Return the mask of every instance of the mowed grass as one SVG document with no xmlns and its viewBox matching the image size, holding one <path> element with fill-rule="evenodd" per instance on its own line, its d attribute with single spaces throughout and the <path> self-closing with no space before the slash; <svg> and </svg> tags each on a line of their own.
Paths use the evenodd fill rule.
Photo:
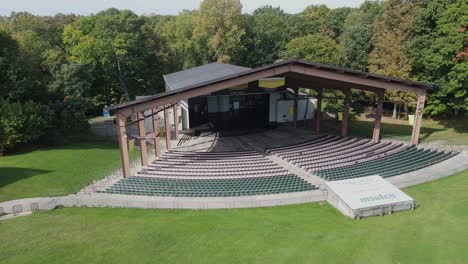
<svg viewBox="0 0 468 264">
<path fill-rule="evenodd" d="M 102 178 L 108 173 L 120 165 L 120 158 L 117 144 L 109 142 L 84 142 L 80 143 L 70 143 L 62 146 L 43 148 L 36 150 L 27 152 L 8 155 L 0 158 L 0 202 L 5 201 L 22 198 L 53 196 L 57 196 L 75 193 L 92 182 L 94 180 Z"/>
<path fill-rule="evenodd" d="M 71 208 L 39 213 L 29 216 L 0 222 L 0 262 L 9 263 L 451 263 L 468 263 L 468 170 L 448 178 L 405 189 L 408 194 L 415 198 L 419 206 L 415 211 L 402 212 L 383 217 L 376 217 L 359 220 L 351 220 L 342 215 L 329 205 L 316 203 L 301 205 L 266 208 L 198 211 L 182 210 L 151 210 L 96 208 Z"/>
<path fill-rule="evenodd" d="M 454 145 L 468 145 L 468 117 L 459 117 L 443 120 L 423 119 L 422 126 L 420 133 L 420 142 L 423 143 L 438 141 L 443 144 Z M 382 139 L 400 140 L 409 142 L 411 138 L 413 126 L 408 124 L 408 120 L 396 119 L 386 116 L 382 118 L 381 137 Z M 369 138 L 372 138 L 373 128 L 373 119 L 364 115 L 360 115 L 353 118 L 350 122 L 349 132 L 350 136 Z M 321 132 L 339 134 L 340 132 L 340 125 L 333 120 L 327 119 L 329 120 L 323 120 L 323 128 Z"/>
</svg>

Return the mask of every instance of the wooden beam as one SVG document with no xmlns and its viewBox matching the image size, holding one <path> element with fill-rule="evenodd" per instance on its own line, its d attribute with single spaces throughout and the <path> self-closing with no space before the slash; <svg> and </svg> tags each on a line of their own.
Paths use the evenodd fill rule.
<svg viewBox="0 0 468 264">
<path fill-rule="evenodd" d="M 128 148 L 126 130 L 126 116 L 121 114 L 117 111 L 116 117 L 118 137 L 118 140 L 120 152 L 122 166 L 123 176 L 125 178 L 130 176 L 130 170 L 129 159 Z"/>
<path fill-rule="evenodd" d="M 346 89 L 344 92 L 345 95 L 343 108 L 342 119 L 342 124 L 341 135 L 344 137 L 346 137 L 348 133 L 348 127 L 349 113 L 350 99 L 351 93 L 351 89 Z"/>
<path fill-rule="evenodd" d="M 295 87 L 293 87 L 294 92 L 294 96 L 293 115 L 293 127 L 296 128 L 297 128 L 297 124 L 298 108 L 298 99 L 299 89 L 296 85 Z"/>
<path fill-rule="evenodd" d="M 154 136 L 154 141 L 155 155 L 157 158 L 161 156 L 161 149 L 159 137 L 160 128 L 159 125 L 159 118 L 158 114 L 154 114 L 158 112 L 158 109 L 156 108 L 151 109 L 154 115 L 152 117 L 153 129 L 155 137 Z"/>
<path fill-rule="evenodd" d="M 328 71 L 321 69 L 313 68 L 301 65 L 290 65 L 291 72 L 293 72 L 316 77 L 326 80 L 336 81 L 348 84 L 355 85 L 361 85 L 369 87 L 373 87 L 383 89 L 402 91 L 406 92 L 410 92 L 418 94 L 422 94 L 426 90 L 395 83 L 376 80 L 369 78 L 362 78 L 358 76 L 352 75 L 343 74 L 338 72 Z"/>
<path fill-rule="evenodd" d="M 138 124 L 139 137 L 139 141 L 141 157 L 141 162 L 142 166 L 147 166 L 148 164 L 147 153 L 146 134 L 145 126 L 144 121 L 144 112 L 138 112 L 137 117 L 139 119 Z"/>
<path fill-rule="evenodd" d="M 312 88 L 321 87 L 329 89 L 338 90 L 343 92 L 347 89 L 351 89 L 350 88 L 362 90 L 370 92 L 376 92 L 378 89 L 374 87 L 369 87 L 362 85 L 353 85 L 341 82 L 330 80 L 326 80 L 318 78 L 313 77 L 303 78 L 298 78 L 297 80 L 295 76 L 293 81 L 297 83 L 299 87 L 305 87 Z"/>
<path fill-rule="evenodd" d="M 374 123 L 373 136 L 372 138 L 373 142 L 377 142 L 380 140 L 381 120 L 383 111 L 384 91 L 385 90 L 379 90 L 377 93 L 377 107 L 376 112 L 374 118 Z"/>
<path fill-rule="evenodd" d="M 165 130 L 166 148 L 168 151 L 171 147 L 171 128 L 169 120 L 169 114 L 168 109 L 169 108 L 165 107 L 164 112 L 164 116 Z"/>
<path fill-rule="evenodd" d="M 322 100 L 323 88 L 317 88 L 317 103 L 315 113 L 315 133 L 318 134 L 320 133 L 321 113 L 322 105 Z"/>
<path fill-rule="evenodd" d="M 420 130 L 422 123 L 422 118 L 426 96 L 427 95 L 418 95 L 417 101 L 417 105 L 414 118 L 414 123 L 413 127 L 411 143 L 415 145 L 419 144 L 419 138 Z"/>
<path fill-rule="evenodd" d="M 162 109 L 157 110 L 157 112 L 152 113 L 148 115 L 143 116 L 142 118 L 150 118 L 151 117 L 159 112 L 163 111 L 164 110 L 164 106 Z M 128 122 L 127 121 L 126 126 L 129 126 L 133 124 L 138 123 L 141 119 L 141 118 L 137 118 L 137 119 L 130 122 Z M 173 104 L 172 104 L 167 107 L 171 108 L 173 107 Z"/>
<path fill-rule="evenodd" d="M 174 120 L 175 134 L 175 139 L 178 140 L 179 138 L 179 121 L 178 110 L 177 103 L 174 103 L 173 106 L 173 116 Z"/>
</svg>

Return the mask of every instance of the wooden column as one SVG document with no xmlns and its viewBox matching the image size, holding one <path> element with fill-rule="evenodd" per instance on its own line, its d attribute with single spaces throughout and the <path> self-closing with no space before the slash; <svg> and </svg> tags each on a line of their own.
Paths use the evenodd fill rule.
<svg viewBox="0 0 468 264">
<path fill-rule="evenodd" d="M 175 139 L 178 140 L 179 138 L 179 118 L 177 108 L 177 103 L 174 103 L 173 108 L 174 125 L 175 129 Z"/>
<path fill-rule="evenodd" d="M 138 112 L 137 116 L 138 120 L 139 141 L 141 156 L 141 162 L 142 166 L 147 166 L 148 164 L 147 153 L 146 134 L 145 126 L 144 121 L 144 112 Z"/>
<path fill-rule="evenodd" d="M 342 119 L 342 128 L 341 133 L 342 137 L 346 137 L 348 133 L 348 129 L 349 111 L 350 99 L 351 93 L 351 89 L 345 89 L 344 91 L 345 95 L 343 108 Z"/>
<path fill-rule="evenodd" d="M 159 117 L 157 113 L 157 108 L 152 108 L 152 112 L 153 114 L 152 118 L 154 135 L 154 141 L 155 155 L 157 158 L 161 156 L 161 149 L 159 137 L 160 128 L 159 125 Z"/>
<path fill-rule="evenodd" d="M 296 128 L 297 128 L 297 124 L 298 108 L 298 98 L 299 90 L 297 86 L 295 86 L 294 88 L 293 86 L 294 94 L 294 101 L 293 118 L 293 127 Z"/>
<path fill-rule="evenodd" d="M 165 132 L 166 144 L 166 148 L 168 151 L 171 147 L 171 128 L 169 120 L 169 116 L 168 105 L 165 105 L 164 108 L 164 114 Z"/>
<path fill-rule="evenodd" d="M 319 134 L 320 132 L 321 114 L 322 104 L 322 96 L 323 90 L 322 88 L 318 88 L 317 91 L 317 102 L 315 112 L 315 130 L 316 134 Z"/>
<path fill-rule="evenodd" d="M 373 136 L 372 138 L 373 142 L 377 142 L 380 140 L 381 120 L 383 111 L 384 91 L 385 90 L 379 90 L 375 93 L 377 93 L 377 106 L 375 115 L 374 119 L 374 123 Z"/>
<path fill-rule="evenodd" d="M 126 118 L 125 116 L 118 113 L 117 114 L 116 121 L 118 136 L 118 140 L 120 151 L 121 161 L 123 174 L 124 178 L 128 177 L 130 176 L 130 172 L 129 157 L 127 141 L 126 128 Z"/>
<path fill-rule="evenodd" d="M 426 96 L 426 94 L 421 94 L 417 96 L 417 105 L 414 118 L 414 122 L 412 136 L 411 143 L 415 145 L 419 143 L 419 138 L 420 130 L 422 122 L 422 118 L 424 107 Z"/>
</svg>

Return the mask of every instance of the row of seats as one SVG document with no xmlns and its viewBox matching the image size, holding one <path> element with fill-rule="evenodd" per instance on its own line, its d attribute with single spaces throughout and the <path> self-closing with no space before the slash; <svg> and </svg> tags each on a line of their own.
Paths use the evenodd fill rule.
<svg viewBox="0 0 468 264">
<path fill-rule="evenodd" d="M 189 197 L 219 197 L 242 196 L 271 194 L 308 191 L 317 189 L 317 187 L 290 173 L 285 169 L 255 151 L 217 152 L 185 152 L 172 150 L 167 152 L 150 165 L 146 166 L 136 176 L 123 179 L 101 192 L 115 194 L 158 196 Z"/>
<path fill-rule="evenodd" d="M 315 172 L 315 174 L 327 180 L 333 181 L 374 175 L 379 175 L 383 177 L 390 177 L 417 170 L 437 163 L 452 157 L 458 154 L 457 152 L 449 152 L 425 149 L 421 149 L 414 147 L 410 147 L 402 151 L 393 154 L 382 159 L 366 161 L 359 164 L 330 169 L 326 169 Z"/>
<path fill-rule="evenodd" d="M 191 152 L 169 151 L 162 156 L 150 165 L 144 167 L 140 173 L 140 176 L 169 178 L 173 177 L 178 178 L 190 178 L 199 177 L 208 178 L 212 177 L 221 178 L 227 177 L 232 178 L 265 177 L 289 174 L 287 170 L 254 151 L 219 152 L 203 153 Z"/>
<path fill-rule="evenodd" d="M 187 197 L 221 197 L 244 196 L 273 194 L 310 191 L 318 188 L 296 176 L 291 174 L 266 177 L 242 178 L 232 179 L 172 179 L 152 177 L 131 177 L 121 180 L 100 193 L 133 195 L 156 196 Z"/>
<path fill-rule="evenodd" d="M 322 135 L 310 141 L 294 145 L 283 147 L 268 149 L 267 152 L 275 155 L 303 169 L 311 172 L 342 167 L 382 158 L 404 150 L 410 147 L 400 143 L 381 142 L 377 143 L 367 139 L 363 139 L 326 135 Z"/>
</svg>

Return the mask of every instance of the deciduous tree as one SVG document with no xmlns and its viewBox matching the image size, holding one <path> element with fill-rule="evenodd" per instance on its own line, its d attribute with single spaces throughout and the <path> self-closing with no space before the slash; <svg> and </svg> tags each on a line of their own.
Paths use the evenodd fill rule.
<svg viewBox="0 0 468 264">
<path fill-rule="evenodd" d="M 237 55 L 243 50 L 242 38 L 245 33 L 243 27 L 242 6 L 239 0 L 204 0 L 200 5 L 200 7 L 195 18 L 195 27 L 193 32 L 193 36 L 195 43 L 195 47 L 203 59 L 204 63 L 214 60 L 226 63 L 235 62 Z"/>
</svg>

